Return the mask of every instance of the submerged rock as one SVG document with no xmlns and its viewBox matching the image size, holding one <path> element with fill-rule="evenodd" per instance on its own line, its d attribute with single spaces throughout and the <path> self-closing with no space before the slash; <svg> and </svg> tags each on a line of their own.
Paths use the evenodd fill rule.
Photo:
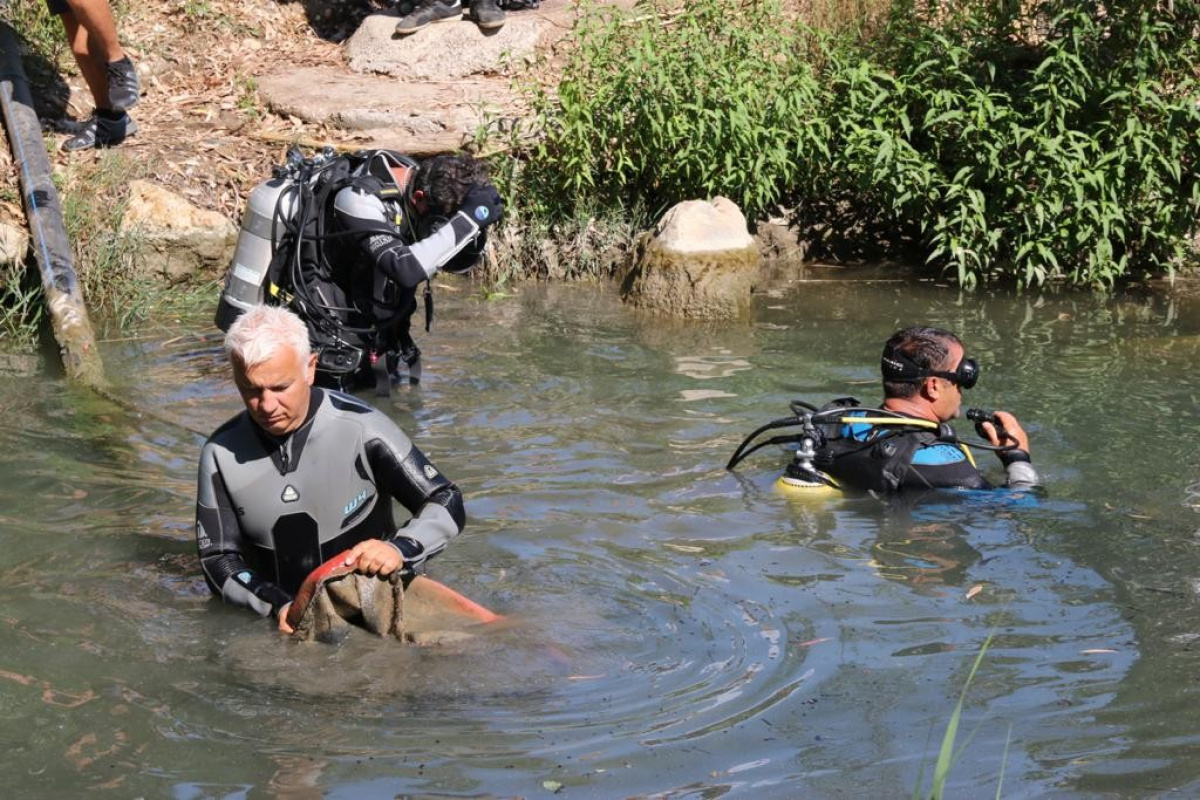
<svg viewBox="0 0 1200 800">
<path fill-rule="evenodd" d="M 121 234 L 133 238 L 141 262 L 150 271 L 176 278 L 199 274 L 223 274 L 229 264 L 237 239 L 238 228 L 220 213 L 198 208 L 179 195 L 148 181 L 138 180 L 130 183 L 130 199 L 121 224 Z"/>
<path fill-rule="evenodd" d="M 680 317 L 707 318 L 733 318 L 748 310 L 752 290 L 759 276 L 759 252 L 755 241 L 748 232 L 745 217 L 737 206 L 727 198 L 719 197 L 711 201 L 685 201 L 668 210 L 654 230 L 643 237 L 635 265 L 625 279 L 622 289 L 623 299 L 632 305 Z"/>
</svg>

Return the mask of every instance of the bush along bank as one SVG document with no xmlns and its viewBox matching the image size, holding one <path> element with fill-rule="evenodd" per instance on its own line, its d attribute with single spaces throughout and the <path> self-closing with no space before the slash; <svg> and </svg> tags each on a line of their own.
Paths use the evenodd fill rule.
<svg viewBox="0 0 1200 800">
<path fill-rule="evenodd" d="M 1158 277 L 1195 265 L 1192 236 L 1200 210 L 1200 88 L 1197 77 L 1200 2 L 1139 0 L 1107 5 L 1071 0 L 945 4 L 897 0 L 879 31 L 867 39 L 821 32 L 785 16 L 774 0 L 694 0 L 678 10 L 659 3 L 655 13 L 604 6 L 585 7 L 558 69 L 535 64 L 521 87 L 533 113 L 512 131 L 508 154 L 497 163 L 518 220 L 542 226 L 558 238 L 577 231 L 583 218 L 640 215 L 648 220 L 678 201 L 724 195 L 738 203 L 751 221 L 785 213 L 825 257 L 917 258 L 966 286 L 1002 279 L 1029 288 L 1051 282 L 1110 287 L 1124 280 Z"/>
</svg>

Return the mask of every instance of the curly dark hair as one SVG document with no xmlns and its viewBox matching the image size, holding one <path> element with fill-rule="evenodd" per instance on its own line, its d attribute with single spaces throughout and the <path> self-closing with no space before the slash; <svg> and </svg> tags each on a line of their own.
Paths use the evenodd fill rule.
<svg viewBox="0 0 1200 800">
<path fill-rule="evenodd" d="M 413 191 L 422 191 L 428 200 L 431 213 L 449 217 L 459 209 L 468 190 L 473 186 L 488 183 L 491 177 L 486 163 L 468 155 L 440 155 L 421 161 L 414 179 Z"/>
</svg>

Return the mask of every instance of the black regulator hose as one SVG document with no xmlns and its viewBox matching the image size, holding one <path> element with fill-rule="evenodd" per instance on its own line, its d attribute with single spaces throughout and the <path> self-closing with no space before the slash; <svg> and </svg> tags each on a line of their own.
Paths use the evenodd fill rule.
<svg viewBox="0 0 1200 800">
<path fill-rule="evenodd" d="M 763 441 L 748 449 L 747 446 L 757 437 L 766 431 L 805 424 L 804 418 L 799 416 L 774 420 L 756 429 L 744 439 L 735 451 L 726 466 L 726 470 L 731 470 L 746 457 L 760 448 L 773 444 L 784 444 L 799 440 L 802 435 L 795 435 L 783 437 L 773 437 L 772 439 Z"/>
</svg>

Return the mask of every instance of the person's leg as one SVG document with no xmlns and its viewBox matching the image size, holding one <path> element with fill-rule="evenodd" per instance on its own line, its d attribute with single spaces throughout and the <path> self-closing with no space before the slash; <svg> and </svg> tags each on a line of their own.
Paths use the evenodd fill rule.
<svg viewBox="0 0 1200 800">
<path fill-rule="evenodd" d="M 63 143 L 63 149 L 69 151 L 89 149 L 117 145 L 137 131 L 137 126 L 123 109 L 116 108 L 109 94 L 112 83 L 112 66 L 96 56 L 93 50 L 94 40 L 69 10 L 61 16 L 68 40 L 82 75 L 90 90 L 96 107 L 95 112 L 80 131 Z M 132 88 L 133 102 L 137 99 L 136 78 Z"/>
<path fill-rule="evenodd" d="M 108 82 L 105 62 L 94 57 L 91 48 L 92 44 L 88 30 L 79 23 L 71 11 L 60 16 L 66 33 L 66 37 L 81 73 L 92 95 L 96 108 L 110 108 L 108 93 Z"/>
<path fill-rule="evenodd" d="M 102 65 L 124 59 L 125 54 L 119 42 L 114 18 L 108 0 L 65 0 L 77 24 L 88 32 L 88 42 L 89 54 Z"/>
<path fill-rule="evenodd" d="M 119 43 L 112 13 L 107 0 L 61 0 L 59 6 L 69 6 L 69 11 L 61 16 L 76 60 L 93 96 L 97 108 L 115 111 L 125 111 L 137 103 L 140 95 L 140 82 L 135 68 Z"/>
<path fill-rule="evenodd" d="M 397 34 L 404 35 L 411 34 L 433 23 L 454 21 L 462 19 L 462 9 L 461 0 L 424 0 L 413 12 L 401 18 L 395 29 Z"/>
<path fill-rule="evenodd" d="M 470 0 L 470 15 L 481 31 L 490 31 L 498 29 L 504 25 L 506 17 L 506 12 L 496 0 Z"/>
</svg>

